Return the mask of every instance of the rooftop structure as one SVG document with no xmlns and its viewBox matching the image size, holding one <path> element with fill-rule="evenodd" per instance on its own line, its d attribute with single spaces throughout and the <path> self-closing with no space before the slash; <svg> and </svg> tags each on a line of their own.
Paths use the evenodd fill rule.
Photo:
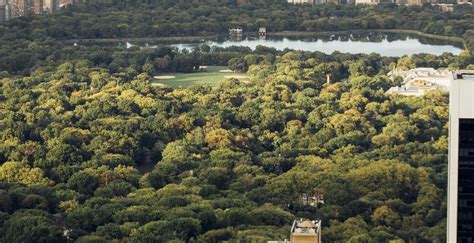
<svg viewBox="0 0 474 243">
<path fill-rule="evenodd" d="M 402 85 L 398 87 L 393 87 L 388 90 L 386 94 L 399 94 L 409 96 L 423 96 L 427 92 L 433 90 L 444 90 L 448 91 L 451 84 L 453 75 L 460 73 L 474 73 L 474 71 L 470 70 L 459 70 L 455 71 L 441 70 L 436 70 L 432 68 L 417 68 L 406 71 L 395 70 L 388 73 L 391 78 L 400 77 L 403 79 Z"/>
<path fill-rule="evenodd" d="M 312 220 L 314 221 L 299 219 L 301 220 L 295 220 L 293 223 L 291 230 L 291 234 L 290 239 L 291 239 L 291 243 L 320 243 L 321 241 L 321 221 L 317 220 Z"/>
</svg>

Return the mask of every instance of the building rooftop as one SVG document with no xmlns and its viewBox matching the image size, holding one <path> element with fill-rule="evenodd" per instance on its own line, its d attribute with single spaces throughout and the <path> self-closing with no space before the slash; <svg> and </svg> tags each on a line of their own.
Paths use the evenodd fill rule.
<svg viewBox="0 0 474 243">
<path fill-rule="evenodd" d="M 317 220 L 305 220 L 301 219 L 299 220 L 295 220 L 292 227 L 291 231 L 292 233 L 303 234 L 315 234 L 319 232 L 321 227 L 321 221 Z"/>
<path fill-rule="evenodd" d="M 453 71 L 447 70 L 438 70 L 431 68 L 417 68 L 413 69 L 404 71 L 400 70 L 393 70 L 387 74 L 392 78 L 396 76 L 403 78 L 403 84 L 399 87 L 391 87 L 387 92 L 387 94 L 393 94 L 395 93 L 408 96 L 420 96 L 424 95 L 427 91 L 432 90 L 449 90 L 451 84 L 454 79 L 465 79 L 474 80 L 474 70 L 457 70 Z"/>
</svg>

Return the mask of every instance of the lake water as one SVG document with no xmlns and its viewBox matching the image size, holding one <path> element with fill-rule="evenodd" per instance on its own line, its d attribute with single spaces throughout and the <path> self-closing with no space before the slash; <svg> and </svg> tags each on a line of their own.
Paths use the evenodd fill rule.
<svg viewBox="0 0 474 243">
<path fill-rule="evenodd" d="M 248 47 L 254 50 L 258 45 L 274 48 L 278 50 L 283 50 L 287 48 L 297 50 L 312 51 L 310 52 L 319 51 L 328 54 L 330 54 L 336 51 L 355 54 L 360 53 L 378 53 L 384 56 L 399 56 L 426 53 L 440 55 L 446 52 L 452 53 L 458 55 L 463 49 L 461 44 L 421 37 L 416 35 L 406 34 L 384 33 L 365 33 L 361 34 L 334 35 L 326 36 L 302 37 L 281 37 L 269 36 L 265 38 L 253 37 L 248 36 L 244 37 L 223 37 L 215 39 L 209 39 L 191 43 L 139 43 L 133 44 L 127 43 L 127 47 L 129 47 L 137 45 L 144 48 L 151 48 L 162 45 L 170 45 L 182 49 L 191 49 L 204 44 L 211 46 L 221 47 L 240 46 Z"/>
</svg>

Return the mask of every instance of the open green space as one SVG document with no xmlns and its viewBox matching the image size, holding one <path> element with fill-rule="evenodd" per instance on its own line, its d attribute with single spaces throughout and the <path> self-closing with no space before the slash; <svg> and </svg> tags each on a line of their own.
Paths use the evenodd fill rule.
<svg viewBox="0 0 474 243">
<path fill-rule="evenodd" d="M 231 72 L 221 72 L 230 69 L 226 66 L 208 66 L 207 71 L 188 73 L 170 73 L 162 74 L 155 76 L 154 84 L 161 84 L 173 87 L 174 88 L 186 88 L 197 85 L 208 85 L 212 87 L 217 86 L 219 82 L 227 78 L 231 78 L 231 77 L 239 79 L 241 81 L 245 82 L 249 81 L 247 75 L 243 74 Z"/>
</svg>

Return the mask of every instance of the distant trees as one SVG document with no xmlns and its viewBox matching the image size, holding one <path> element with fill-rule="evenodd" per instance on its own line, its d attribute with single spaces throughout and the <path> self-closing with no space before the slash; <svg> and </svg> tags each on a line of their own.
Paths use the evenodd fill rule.
<svg viewBox="0 0 474 243">
<path fill-rule="evenodd" d="M 242 58 L 234 58 L 229 60 L 228 65 L 231 70 L 238 72 L 245 72 L 248 70 L 248 66 L 246 60 Z M 257 64 L 259 63 L 254 63 Z"/>
</svg>

